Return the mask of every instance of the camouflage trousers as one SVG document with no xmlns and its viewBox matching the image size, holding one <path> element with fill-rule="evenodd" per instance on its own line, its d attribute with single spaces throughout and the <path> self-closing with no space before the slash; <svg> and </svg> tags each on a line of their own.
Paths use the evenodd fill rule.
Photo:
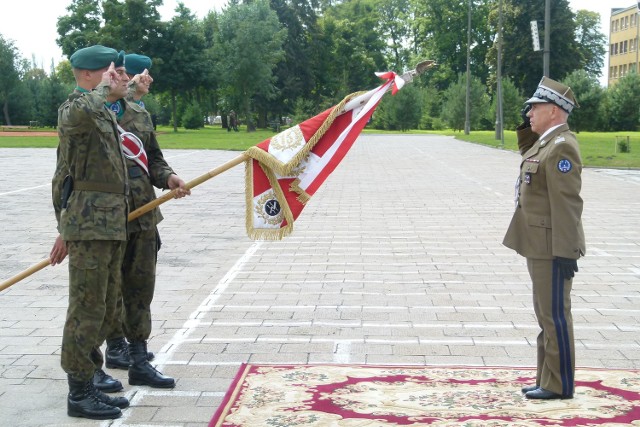
<svg viewBox="0 0 640 427">
<path fill-rule="evenodd" d="M 107 335 L 107 326 L 105 319 L 113 317 L 116 309 L 117 288 L 121 280 L 121 268 L 125 251 L 126 241 L 67 241 L 69 261 L 69 302 L 63 334 L 61 354 L 61 367 L 72 379 L 85 381 L 89 380 L 97 369 L 102 367 L 103 359 L 102 354 L 98 348 Z"/>
<path fill-rule="evenodd" d="M 115 316 L 107 319 L 107 339 L 119 338 L 125 336 L 130 341 L 145 341 L 149 338 L 152 326 L 151 311 L 151 303 L 153 298 L 155 287 L 156 266 L 158 245 L 156 227 L 152 229 L 129 233 L 122 269 L 122 282 L 118 290 L 117 304 Z"/>
</svg>

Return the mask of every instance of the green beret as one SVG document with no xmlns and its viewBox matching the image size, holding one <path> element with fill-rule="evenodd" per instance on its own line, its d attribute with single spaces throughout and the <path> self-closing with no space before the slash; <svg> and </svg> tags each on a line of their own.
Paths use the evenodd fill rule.
<svg viewBox="0 0 640 427">
<path fill-rule="evenodd" d="M 123 66 L 125 54 L 124 51 L 118 52 L 114 49 L 99 45 L 92 46 L 80 49 L 73 54 L 70 58 L 71 66 L 76 69 L 93 70 L 97 70 L 108 67 L 113 61 L 116 67 Z"/>
<path fill-rule="evenodd" d="M 116 61 L 114 61 L 114 67 L 116 68 L 125 66 L 125 61 L 126 56 L 124 51 L 122 50 L 118 53 L 118 57 Z"/>
<path fill-rule="evenodd" d="M 125 63 L 126 73 L 132 75 L 141 74 L 145 69 L 149 70 L 152 64 L 152 60 L 148 56 L 137 54 L 127 54 L 125 57 Z"/>
</svg>

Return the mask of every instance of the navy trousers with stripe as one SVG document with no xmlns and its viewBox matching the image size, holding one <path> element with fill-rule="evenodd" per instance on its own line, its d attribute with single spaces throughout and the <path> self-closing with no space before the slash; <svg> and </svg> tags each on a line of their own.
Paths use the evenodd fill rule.
<svg viewBox="0 0 640 427">
<path fill-rule="evenodd" d="M 569 396 L 574 394 L 575 352 L 570 296 L 572 284 L 572 280 L 565 280 L 560 273 L 556 260 L 536 259 L 527 258 L 527 265 L 532 282 L 534 310 L 541 330 L 537 338 L 537 375 L 536 384 L 545 389 L 564 396 Z"/>
</svg>

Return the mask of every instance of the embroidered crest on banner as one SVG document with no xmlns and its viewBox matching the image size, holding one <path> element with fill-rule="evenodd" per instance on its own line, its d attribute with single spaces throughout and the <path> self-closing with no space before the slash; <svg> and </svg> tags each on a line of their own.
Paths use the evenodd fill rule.
<svg viewBox="0 0 640 427">
<path fill-rule="evenodd" d="M 301 147 L 305 145 L 306 143 L 304 136 L 299 126 L 295 126 L 272 137 L 270 141 L 270 146 L 279 151 L 292 150 L 298 151 Z"/>
<path fill-rule="evenodd" d="M 572 164 L 569 160 L 565 159 L 563 159 L 559 161 L 557 166 L 559 171 L 563 173 L 568 173 L 572 168 Z"/>
<path fill-rule="evenodd" d="M 263 219 L 265 223 L 272 225 L 279 225 L 283 220 L 283 212 L 279 203 L 273 191 L 269 191 L 261 196 L 256 203 L 255 212 Z"/>
</svg>

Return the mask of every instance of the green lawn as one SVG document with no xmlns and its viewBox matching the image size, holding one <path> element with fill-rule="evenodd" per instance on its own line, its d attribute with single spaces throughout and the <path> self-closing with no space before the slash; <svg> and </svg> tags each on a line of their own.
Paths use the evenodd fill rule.
<svg viewBox="0 0 640 427">
<path fill-rule="evenodd" d="M 249 133 L 241 127 L 239 132 L 229 132 L 216 126 L 211 126 L 198 130 L 187 130 L 180 128 L 176 134 L 171 127 L 160 126 L 158 130 L 158 139 L 161 147 L 165 148 L 230 150 L 243 151 L 272 136 L 275 133 L 267 129 Z M 640 132 L 623 132 L 607 133 L 583 132 L 577 135 L 580 145 L 584 166 L 619 168 L 640 168 Z M 420 134 L 433 133 L 453 136 L 458 139 L 480 144 L 496 147 L 500 146 L 501 141 L 495 139 L 495 131 L 472 131 L 469 136 L 461 132 L 446 131 L 436 132 L 412 131 L 403 134 Z M 57 147 L 57 137 L 42 136 L 34 137 L 8 137 L 0 136 L 0 147 Z M 504 149 L 517 151 L 515 131 L 505 131 L 505 144 Z M 617 137 L 626 139 L 629 135 L 630 152 L 626 153 L 617 152 Z M 365 133 L 393 133 L 366 129 Z M 49 132 L 53 129 L 43 129 Z"/>
</svg>

